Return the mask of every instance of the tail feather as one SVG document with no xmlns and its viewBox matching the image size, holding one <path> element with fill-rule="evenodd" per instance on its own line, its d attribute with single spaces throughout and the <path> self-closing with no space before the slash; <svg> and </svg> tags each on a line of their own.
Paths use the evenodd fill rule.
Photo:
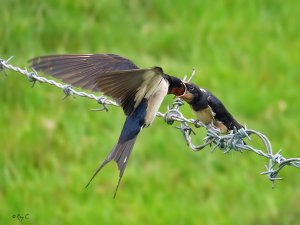
<svg viewBox="0 0 300 225">
<path fill-rule="evenodd" d="M 117 144 L 111 151 L 104 161 L 96 171 L 86 186 L 87 187 L 102 168 L 109 162 L 113 160 L 116 162 L 119 170 L 119 178 L 117 186 L 115 192 L 114 197 L 115 197 L 123 175 L 133 147 L 137 137 L 142 128 L 146 114 L 147 104 L 147 100 L 143 99 L 139 105 L 134 111 L 133 114 L 127 117 L 121 133 Z"/>
<path fill-rule="evenodd" d="M 135 138 L 128 141 L 123 144 L 122 145 L 122 149 L 115 159 L 114 159 L 118 166 L 119 172 L 119 178 L 118 183 L 115 190 L 114 197 L 115 199 L 121 180 L 126 167 L 128 161 L 131 153 L 132 151 L 133 146 L 135 143 L 137 137 L 135 137 Z M 119 143 L 118 145 L 120 145 Z"/>
<path fill-rule="evenodd" d="M 233 129 L 236 128 L 238 130 L 242 128 L 244 128 L 244 126 L 239 123 L 235 118 L 234 119 L 232 115 L 231 118 L 232 116 L 231 122 L 230 122 L 228 127 L 230 131 L 231 130 L 235 130 Z"/>
<path fill-rule="evenodd" d="M 117 164 L 119 171 L 119 178 L 117 186 L 114 194 L 114 198 L 115 198 L 119 186 L 125 169 L 131 153 L 133 147 L 137 137 L 136 135 L 135 137 L 122 143 L 118 143 L 113 149 L 100 166 L 95 172 L 92 177 L 87 184 L 86 187 L 88 187 L 91 182 L 103 167 L 112 160 L 114 160 Z"/>
</svg>

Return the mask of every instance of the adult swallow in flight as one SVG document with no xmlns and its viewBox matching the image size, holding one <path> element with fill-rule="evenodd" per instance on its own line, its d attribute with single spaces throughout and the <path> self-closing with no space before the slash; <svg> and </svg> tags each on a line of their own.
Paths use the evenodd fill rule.
<svg viewBox="0 0 300 225">
<path fill-rule="evenodd" d="M 112 54 L 71 54 L 69 55 L 54 55 L 38 57 L 30 60 L 32 68 L 36 70 L 52 76 L 72 85 L 97 92 L 102 92 L 106 95 L 111 97 L 119 103 L 127 117 L 118 141 L 115 147 L 111 151 L 104 161 L 96 171 L 88 183 L 87 186 L 104 166 L 113 159 L 116 162 L 119 170 L 119 178 L 114 197 L 116 195 L 119 185 L 132 150 L 133 146 L 140 131 L 151 124 L 164 98 L 168 94 L 173 94 L 177 96 L 184 94 L 185 90 L 185 86 L 180 79 L 166 74 L 163 71 L 161 67 L 154 67 L 145 69 L 141 69 L 128 59 Z"/>
<path fill-rule="evenodd" d="M 188 103 L 195 113 L 198 120 L 199 120 L 206 125 L 213 124 L 215 127 L 219 128 L 221 133 L 227 133 L 230 131 L 234 131 L 234 128 L 239 129 L 244 127 L 232 116 L 219 99 L 210 92 L 192 83 L 185 83 L 186 89 L 186 93 L 179 97 L 184 100 Z"/>
</svg>

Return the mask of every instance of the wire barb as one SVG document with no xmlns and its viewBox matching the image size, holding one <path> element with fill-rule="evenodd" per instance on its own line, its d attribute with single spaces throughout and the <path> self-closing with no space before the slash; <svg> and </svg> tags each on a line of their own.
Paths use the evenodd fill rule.
<svg viewBox="0 0 300 225">
<path fill-rule="evenodd" d="M 174 128 L 179 129 L 183 136 L 187 144 L 191 150 L 196 152 L 202 150 L 209 145 L 212 151 L 219 149 L 224 153 L 228 153 L 231 151 L 236 151 L 240 152 L 249 151 L 254 153 L 269 160 L 269 163 L 265 166 L 266 170 L 260 173 L 263 175 L 267 175 L 268 179 L 273 182 L 273 188 L 275 181 L 282 179 L 281 177 L 278 177 L 279 172 L 286 166 L 292 166 L 296 168 L 300 168 L 300 158 L 287 158 L 283 157 L 280 150 L 274 154 L 271 143 L 265 135 L 257 131 L 245 128 L 239 129 L 227 134 L 221 134 L 218 129 L 211 125 L 206 126 L 198 120 L 185 118 L 180 111 L 180 107 L 184 105 L 184 103 L 180 98 L 175 98 L 172 105 L 172 108 L 168 107 L 166 113 L 158 112 L 156 117 L 162 117 L 167 124 L 171 125 L 176 122 L 180 124 Z M 73 95 L 92 99 L 102 106 L 100 109 L 91 109 L 94 111 L 108 111 L 108 106 L 120 106 L 117 102 L 109 99 L 105 96 L 96 96 L 92 94 L 77 91 L 69 85 L 62 84 L 38 75 L 38 74 L 33 68 L 31 72 L 12 65 L 8 63 L 13 57 L 6 60 L 0 58 L 0 72 L 4 71 L 5 75 L 5 69 L 12 70 L 26 76 L 29 81 L 33 83 L 32 88 L 37 81 L 41 83 L 47 83 L 63 90 L 66 96 L 63 98 Z M 198 128 L 202 128 L 206 129 L 206 135 L 203 139 L 203 143 L 199 145 L 194 145 L 193 142 L 192 136 L 196 134 L 191 125 L 198 129 Z M 247 144 L 245 144 L 244 139 L 248 139 L 251 143 L 251 134 L 256 136 L 263 142 L 265 151 L 253 147 Z M 195 75 L 196 72 L 194 68 L 188 79 L 186 75 L 183 80 L 191 81 Z"/>
<path fill-rule="evenodd" d="M 73 91 L 71 85 L 66 85 L 63 87 L 63 91 L 65 95 L 63 98 L 63 100 L 72 95 L 73 95 Z"/>
</svg>

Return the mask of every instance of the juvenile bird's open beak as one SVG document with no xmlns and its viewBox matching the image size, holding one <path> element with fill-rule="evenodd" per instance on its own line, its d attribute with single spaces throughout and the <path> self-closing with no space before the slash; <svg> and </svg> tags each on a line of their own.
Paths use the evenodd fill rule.
<svg viewBox="0 0 300 225">
<path fill-rule="evenodd" d="M 174 93 L 174 98 L 180 97 L 178 98 L 180 98 L 186 94 L 187 92 L 187 88 L 184 82 L 180 82 L 183 84 L 183 87 L 178 88 L 178 87 L 173 88 L 171 92 L 173 95 Z"/>
<path fill-rule="evenodd" d="M 175 95 L 175 97 L 181 97 L 181 96 L 186 94 L 187 89 L 185 84 L 184 83 L 180 81 L 180 85 L 178 84 L 177 83 L 175 87 L 175 85 L 170 89 L 168 93 L 171 94 Z"/>
<path fill-rule="evenodd" d="M 184 90 L 183 94 L 176 96 L 180 98 L 183 96 L 187 94 L 187 88 L 185 82 L 182 82 L 183 86 L 184 86 Z"/>
<path fill-rule="evenodd" d="M 183 82 L 183 84 L 185 88 L 185 90 L 183 94 L 179 96 L 176 96 L 187 102 L 191 102 L 192 101 L 194 97 L 193 94 L 188 91 L 187 86 L 186 87 L 187 82 Z"/>
</svg>

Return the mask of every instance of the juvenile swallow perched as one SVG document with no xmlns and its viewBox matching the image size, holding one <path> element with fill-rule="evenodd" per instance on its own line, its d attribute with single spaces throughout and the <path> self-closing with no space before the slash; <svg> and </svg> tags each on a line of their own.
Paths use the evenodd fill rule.
<svg viewBox="0 0 300 225">
<path fill-rule="evenodd" d="M 188 103 L 195 113 L 198 120 L 199 120 L 206 125 L 212 124 L 216 127 L 219 128 L 221 133 L 227 133 L 231 131 L 235 129 L 233 128 L 240 129 L 244 127 L 232 116 L 219 99 L 210 92 L 192 83 L 185 83 L 186 89 L 186 93 L 179 97 L 184 100 Z"/>
<path fill-rule="evenodd" d="M 177 96 L 184 94 L 185 90 L 185 86 L 180 79 L 164 73 L 161 67 L 154 67 L 145 69 L 141 69 L 128 59 L 114 54 L 70 54 L 68 55 L 54 55 L 38 57 L 30 60 L 32 68 L 36 70 L 52 76 L 74 86 L 102 93 L 115 99 L 121 106 L 124 112 L 127 117 L 120 135 L 118 142 L 94 174 L 88 183 L 87 186 L 104 166 L 109 162 L 113 160 L 116 162 L 119 170 L 119 179 L 114 196 L 116 195 L 119 185 L 136 139 L 140 131 L 151 124 L 164 98 L 168 94 L 173 94 Z"/>
</svg>

